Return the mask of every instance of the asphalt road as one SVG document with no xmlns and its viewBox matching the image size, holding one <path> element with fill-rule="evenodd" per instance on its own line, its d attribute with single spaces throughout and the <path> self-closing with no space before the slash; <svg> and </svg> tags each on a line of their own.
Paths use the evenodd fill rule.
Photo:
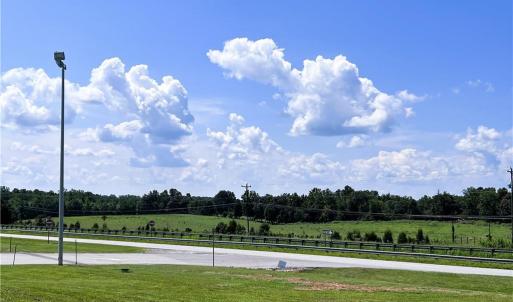
<svg viewBox="0 0 513 302">
<path fill-rule="evenodd" d="M 288 267 L 300 268 L 305 267 L 354 267 L 380 269 L 388 269 L 480 275 L 507 276 L 513 277 L 513 270 L 429 264 L 408 262 L 362 259 L 342 257 L 313 255 L 273 252 L 215 248 L 214 261 L 216 266 L 256 268 L 276 268 L 280 260 L 285 261 Z M 212 247 L 204 247 L 136 242 L 72 238 L 64 238 L 65 241 L 84 243 L 139 247 L 148 249 L 148 253 L 78 253 L 78 263 L 85 265 L 130 264 L 171 264 L 212 266 Z M 57 253 L 17 253 L 15 264 L 57 264 Z M 7 237 L 44 240 L 48 237 L 41 236 L 10 234 L 0 233 L 0 237 Z M 1 253 L 0 265 L 12 265 L 14 255 L 10 253 Z M 75 264 L 75 253 L 64 253 L 65 263 Z M 58 237 L 50 237 L 50 240 L 57 241 Z"/>
</svg>

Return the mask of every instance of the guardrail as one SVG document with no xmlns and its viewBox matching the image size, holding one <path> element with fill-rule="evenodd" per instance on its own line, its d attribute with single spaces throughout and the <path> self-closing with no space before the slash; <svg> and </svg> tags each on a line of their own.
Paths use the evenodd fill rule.
<svg viewBox="0 0 513 302">
<path fill-rule="evenodd" d="M 108 233 L 96 232 L 87 232 L 91 229 L 65 229 L 66 233 L 74 234 L 80 236 L 102 237 L 124 239 L 135 239 L 139 240 L 211 244 L 214 239 L 216 244 L 256 246 L 263 247 L 274 247 L 292 249 L 302 249 L 333 252 L 369 254 L 423 257 L 445 259 L 452 259 L 483 262 L 508 263 L 513 264 L 513 259 L 501 258 L 494 258 L 494 255 L 500 253 L 508 255 L 513 255 L 513 250 L 499 249 L 475 248 L 470 249 L 488 251 L 491 257 L 481 257 L 431 253 L 415 252 L 415 245 L 408 245 L 371 243 L 361 242 L 327 241 L 325 246 L 319 244 L 320 240 L 312 240 L 292 238 L 274 237 L 248 236 L 217 234 L 198 234 L 207 239 L 183 238 L 190 233 L 174 232 L 124 231 L 129 235 L 124 234 L 120 235 L 121 231 L 109 231 Z M 57 232 L 57 228 L 51 228 L 28 226 L 19 227 L 2 225 L 0 229 L 42 233 Z M 387 250 L 383 248 L 393 246 L 411 249 L 411 251 Z M 344 244 L 347 243 L 357 244 L 358 248 L 342 247 L 333 246 L 336 244 Z M 455 251 L 455 248 L 464 248 L 462 247 L 444 247 L 438 246 L 439 251 Z M 317 241 L 317 245 L 308 245 L 307 242 Z M 255 241 L 256 237 L 264 241 L 263 242 Z M 181 235 L 181 238 L 175 237 L 171 237 L 174 235 Z M 429 246 L 431 250 L 435 250 L 435 246 Z M 373 251 L 365 247 L 374 247 Z M 426 246 L 416 246 L 417 250 L 422 247 Z M 292 244 L 299 241 L 302 244 Z M 156 237 L 160 234 L 163 237 Z M 143 234 L 147 236 L 140 236 Z M 250 240 L 244 241 L 249 238 Z"/>
</svg>

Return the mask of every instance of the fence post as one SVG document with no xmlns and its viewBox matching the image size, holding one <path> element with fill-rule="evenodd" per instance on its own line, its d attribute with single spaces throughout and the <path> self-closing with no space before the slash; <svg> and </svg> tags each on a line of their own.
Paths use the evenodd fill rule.
<svg viewBox="0 0 513 302">
<path fill-rule="evenodd" d="M 75 265 L 79 264 L 78 263 L 78 253 L 77 240 L 75 240 L 75 257 L 76 255 L 75 260 Z"/>
<path fill-rule="evenodd" d="M 13 260 L 13 264 L 12 264 L 14 267 L 15 263 L 16 253 L 17 249 L 17 245 L 15 245 L 14 250 Z"/>
<path fill-rule="evenodd" d="M 212 267 L 215 267 L 215 240 L 214 229 L 212 232 Z"/>
</svg>

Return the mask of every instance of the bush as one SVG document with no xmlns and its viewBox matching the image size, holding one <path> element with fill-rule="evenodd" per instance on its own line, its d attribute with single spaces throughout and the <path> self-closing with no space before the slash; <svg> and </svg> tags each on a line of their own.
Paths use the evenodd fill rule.
<svg viewBox="0 0 513 302">
<path fill-rule="evenodd" d="M 214 229 L 214 232 L 217 233 L 225 234 L 226 232 L 227 227 L 226 223 L 222 222 L 219 222 Z"/>
<path fill-rule="evenodd" d="M 97 223 L 94 223 L 92 227 L 92 229 L 99 229 L 99 227 Z"/>
<path fill-rule="evenodd" d="M 270 227 L 268 223 L 264 223 L 262 224 L 261 224 L 258 231 L 258 235 L 262 236 L 266 236 L 270 235 Z"/>
<path fill-rule="evenodd" d="M 80 229 L 81 227 L 80 222 L 78 221 L 76 221 L 75 226 L 76 229 Z"/>
<path fill-rule="evenodd" d="M 102 230 L 108 230 L 108 227 L 106 223 L 103 223 L 102 228 Z"/>
<path fill-rule="evenodd" d="M 386 230 L 384 233 L 383 240 L 383 242 L 388 243 L 393 243 L 393 235 L 391 231 L 390 230 Z"/>
<path fill-rule="evenodd" d="M 369 233 L 366 232 L 364 235 L 364 241 L 370 241 L 377 242 L 381 242 L 381 238 L 378 237 L 374 231 L 373 231 Z"/>
<path fill-rule="evenodd" d="M 226 229 L 226 233 L 229 234 L 235 234 L 237 231 L 237 222 L 234 220 L 230 220 Z"/>
<path fill-rule="evenodd" d="M 188 227 L 186 229 L 185 227 L 185 232 L 190 232 L 188 233 L 192 232 L 192 229 Z"/>
<path fill-rule="evenodd" d="M 418 229 L 418 231 L 416 237 L 416 242 L 419 243 L 423 243 L 425 239 L 424 238 L 423 231 L 422 229 Z"/>
<path fill-rule="evenodd" d="M 349 231 L 347 234 L 346 239 L 352 241 L 359 240 L 361 239 L 361 235 L 359 230 L 352 230 L 354 231 Z"/>
<path fill-rule="evenodd" d="M 397 242 L 400 244 L 408 243 L 408 239 L 405 233 L 404 232 L 400 232 L 397 239 Z"/>
<path fill-rule="evenodd" d="M 334 232 L 331 237 L 332 240 L 340 240 L 341 238 L 341 234 L 340 236 L 339 232 L 335 231 Z"/>
</svg>

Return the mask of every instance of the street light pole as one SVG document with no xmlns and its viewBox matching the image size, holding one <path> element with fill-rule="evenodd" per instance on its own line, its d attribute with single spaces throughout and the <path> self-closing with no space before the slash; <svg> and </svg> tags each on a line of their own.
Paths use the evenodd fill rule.
<svg viewBox="0 0 513 302">
<path fill-rule="evenodd" d="M 66 66 L 63 61 L 65 58 L 64 52 L 54 52 L 54 58 L 57 64 L 61 69 L 62 74 L 61 77 L 62 82 L 61 99 L 61 130 L 60 153 L 60 178 L 59 201 L 59 230 L 58 253 L 58 265 L 61 266 L 63 265 L 63 250 L 64 210 L 64 106 L 65 74 Z"/>
<path fill-rule="evenodd" d="M 510 202 L 510 206 L 511 224 L 511 233 L 512 247 L 513 245 L 513 169 L 511 166 L 510 168 L 507 172 L 511 173 L 510 174 L 510 183 L 511 189 Z"/>
</svg>

